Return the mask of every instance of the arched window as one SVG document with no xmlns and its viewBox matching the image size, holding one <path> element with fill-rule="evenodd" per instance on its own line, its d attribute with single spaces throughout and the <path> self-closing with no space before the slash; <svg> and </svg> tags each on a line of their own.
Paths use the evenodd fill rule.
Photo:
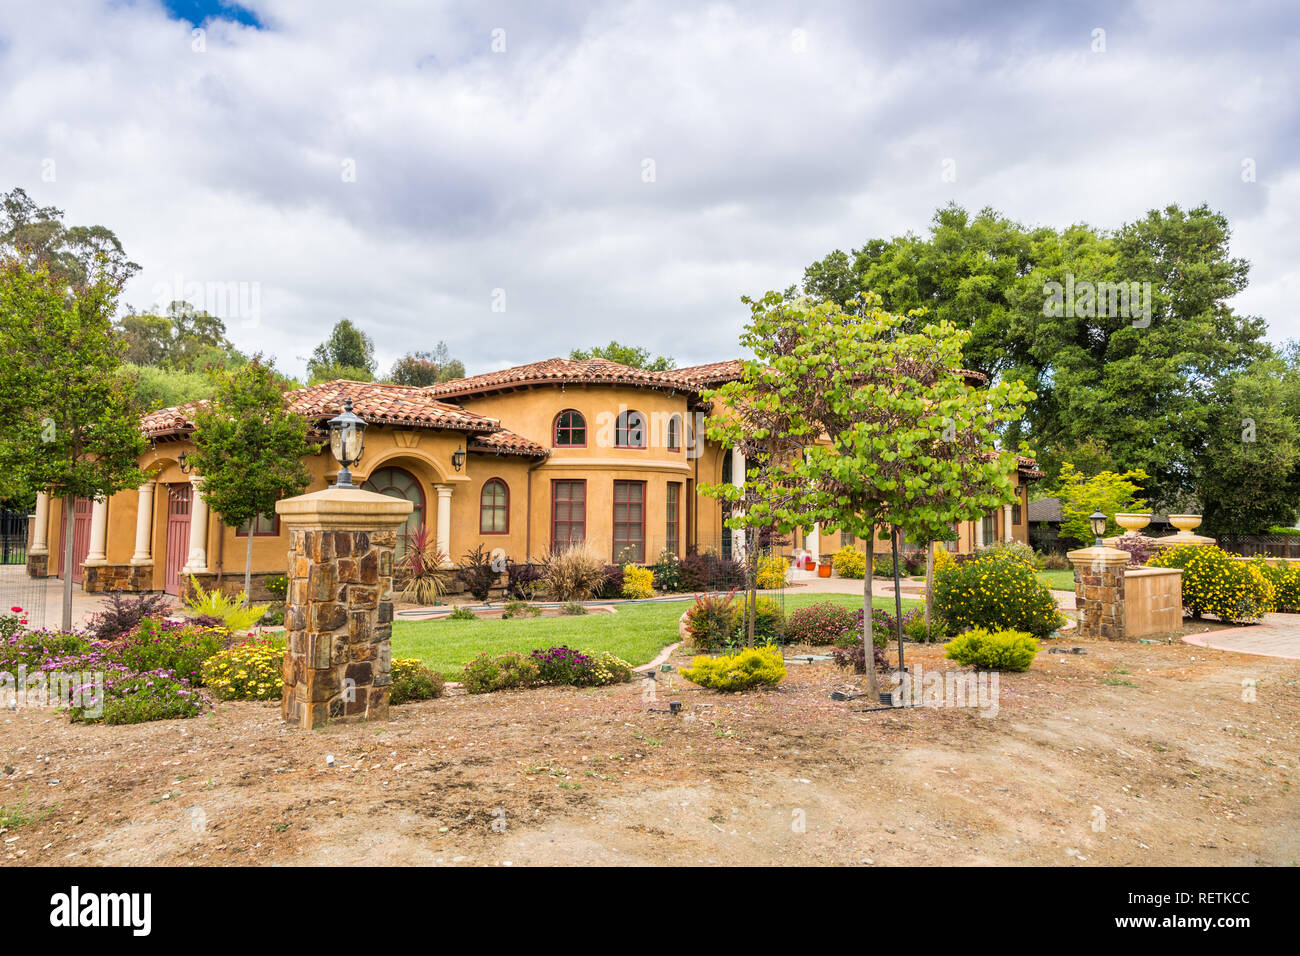
<svg viewBox="0 0 1300 956">
<path fill-rule="evenodd" d="M 682 420 L 680 415 L 674 414 L 669 419 L 667 425 L 667 441 L 666 439 L 667 450 L 671 452 L 677 452 L 681 450 L 682 444 Z"/>
<path fill-rule="evenodd" d="M 395 467 L 382 467 L 373 472 L 362 485 L 364 489 L 392 497 L 412 501 L 413 508 L 398 539 L 395 557 L 402 558 L 413 534 L 424 527 L 424 494 L 417 479 L 410 473 L 403 469 Z"/>
<path fill-rule="evenodd" d="M 625 448 L 646 448 L 646 418 L 641 412 L 628 410 L 623 412 L 618 416 L 616 424 L 616 447 Z"/>
<path fill-rule="evenodd" d="M 572 409 L 567 409 L 558 414 L 554 424 L 553 447 L 586 447 L 586 431 L 585 420 L 581 413 Z"/>
<path fill-rule="evenodd" d="M 504 534 L 509 532 L 509 499 L 508 488 L 505 482 L 497 477 L 486 481 L 481 492 L 480 515 L 480 534 Z"/>
</svg>

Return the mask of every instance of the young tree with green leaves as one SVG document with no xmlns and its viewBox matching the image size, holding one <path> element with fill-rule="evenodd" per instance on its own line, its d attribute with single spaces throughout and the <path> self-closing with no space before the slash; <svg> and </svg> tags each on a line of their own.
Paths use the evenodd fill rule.
<svg viewBox="0 0 1300 956">
<path fill-rule="evenodd" d="M 136 463 L 145 446 L 130 386 L 119 372 L 121 345 L 111 329 L 119 288 L 102 262 L 86 271 L 99 277 L 87 284 L 70 284 L 66 276 L 52 274 L 44 264 L 33 269 L 16 257 L 0 261 L 0 353 L 17 359 L 4 363 L 0 376 L 0 419 L 6 423 L 0 434 L 0 470 L 26 487 L 61 499 L 65 522 L 63 550 L 64 575 L 62 629 L 72 629 L 73 507 L 76 498 L 102 500 L 121 490 L 138 486 L 145 480 Z"/>
<path fill-rule="evenodd" d="M 226 526 L 251 525 L 246 544 L 245 595 L 251 594 L 252 526 L 260 516 L 273 514 L 277 501 L 303 492 L 311 479 L 301 459 L 317 450 L 307 439 L 307 421 L 290 410 L 282 377 L 259 355 L 233 371 L 215 370 L 216 388 L 212 398 L 193 414 L 195 452 L 190 459 L 196 471 L 203 476 L 202 494 Z"/>
<path fill-rule="evenodd" d="M 1140 494 L 1149 477 L 1140 468 L 1121 473 L 1106 471 L 1089 477 L 1075 469 L 1072 463 L 1066 462 L 1061 466 L 1060 479 L 1054 494 L 1060 499 L 1061 511 L 1060 535 L 1087 545 L 1094 540 L 1088 516 L 1098 510 L 1107 516 L 1106 536 L 1118 534 L 1122 531 L 1114 518 L 1115 513 L 1142 513 L 1147 507 L 1147 502 Z"/>
<path fill-rule="evenodd" d="M 349 319 L 344 318 L 335 324 L 328 339 L 316 347 L 307 363 L 310 385 L 338 379 L 369 382 L 373 380 L 376 367 L 373 340 Z"/>
<path fill-rule="evenodd" d="M 572 349 L 569 359 L 581 361 L 595 358 L 604 359 L 635 368 L 658 372 L 671 370 L 676 367 L 674 358 L 662 355 L 652 357 L 650 351 L 642 347 L 625 345 L 612 339 L 607 345 L 593 347 L 589 349 Z"/>
</svg>

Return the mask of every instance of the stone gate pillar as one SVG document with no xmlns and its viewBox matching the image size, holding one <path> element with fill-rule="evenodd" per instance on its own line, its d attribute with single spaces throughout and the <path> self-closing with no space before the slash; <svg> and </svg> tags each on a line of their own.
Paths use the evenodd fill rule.
<svg viewBox="0 0 1300 956">
<path fill-rule="evenodd" d="M 386 719 L 391 677 L 392 574 L 397 532 L 413 508 L 412 502 L 358 489 L 329 489 L 280 501 L 275 508 L 290 537 L 285 619 L 287 642 L 283 672 L 282 717 L 307 730 L 333 720 Z"/>
<path fill-rule="evenodd" d="M 1114 548 L 1096 546 L 1068 552 L 1067 556 L 1073 566 L 1079 631 L 1081 637 L 1110 640 L 1124 640 L 1126 635 L 1124 576 L 1130 560 L 1129 552 Z"/>
</svg>

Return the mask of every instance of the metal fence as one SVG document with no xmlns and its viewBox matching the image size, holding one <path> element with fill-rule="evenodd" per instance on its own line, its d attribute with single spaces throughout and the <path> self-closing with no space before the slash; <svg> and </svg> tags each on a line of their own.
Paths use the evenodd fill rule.
<svg viewBox="0 0 1300 956">
<path fill-rule="evenodd" d="M 45 627 L 47 581 L 28 577 L 26 565 L 28 550 L 28 515 L 23 511 L 0 511 L 0 614 L 17 613 L 32 628 Z M 13 607 L 21 610 L 13 613 Z"/>
<path fill-rule="evenodd" d="M 20 564 L 25 566 L 27 555 L 28 529 L 28 514 L 18 511 L 0 510 L 0 565 Z"/>
</svg>

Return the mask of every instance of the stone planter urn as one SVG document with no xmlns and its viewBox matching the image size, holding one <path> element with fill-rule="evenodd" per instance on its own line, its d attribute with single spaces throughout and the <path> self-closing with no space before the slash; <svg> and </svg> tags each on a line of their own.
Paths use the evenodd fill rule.
<svg viewBox="0 0 1300 956">
<path fill-rule="evenodd" d="M 1202 522 L 1202 515 L 1169 515 L 1170 522 L 1178 531 L 1190 533 L 1196 529 Z"/>
<path fill-rule="evenodd" d="M 1147 526 L 1151 519 L 1151 514 L 1123 513 L 1116 513 L 1114 517 L 1117 523 L 1123 528 L 1125 533 L 1136 533 Z"/>
</svg>

